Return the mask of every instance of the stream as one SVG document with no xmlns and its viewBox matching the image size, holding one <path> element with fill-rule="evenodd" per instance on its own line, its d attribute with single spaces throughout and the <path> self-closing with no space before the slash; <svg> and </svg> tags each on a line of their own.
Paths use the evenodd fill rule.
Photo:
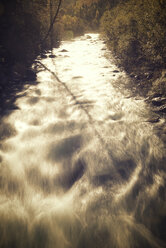
<svg viewBox="0 0 166 248">
<path fill-rule="evenodd" d="M 98 34 L 94 33 L 81 36 L 69 41 L 63 41 L 60 47 L 53 49 L 54 59 L 48 53 L 46 59 L 38 57 L 34 66 L 38 62 L 37 84 L 25 85 L 23 90 L 17 94 L 16 108 L 1 119 L 0 124 L 0 247 L 7 248 L 134 248 L 166 247 L 166 192 L 165 173 L 166 153 L 163 128 L 164 118 L 160 117 L 160 122 L 152 123 L 148 120 L 155 116 L 143 97 L 134 96 L 131 92 L 129 85 L 131 79 L 115 65 L 114 58 Z M 161 135 L 157 135 L 159 129 Z"/>
</svg>

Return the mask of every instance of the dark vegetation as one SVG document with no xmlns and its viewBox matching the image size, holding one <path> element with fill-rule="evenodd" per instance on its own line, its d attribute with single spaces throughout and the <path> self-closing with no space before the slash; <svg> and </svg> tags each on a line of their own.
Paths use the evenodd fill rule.
<svg viewBox="0 0 166 248">
<path fill-rule="evenodd" d="M 51 46 L 56 46 L 59 40 L 59 34 L 57 29 L 53 27 L 51 31 L 52 35 L 48 35 L 48 31 L 51 24 L 53 18 L 53 14 L 55 14 L 59 4 L 60 0 L 0 0 L 0 97 L 0 112 L 2 112 L 6 107 L 8 105 L 13 107 L 14 97 L 16 91 L 21 89 L 25 82 L 30 81 L 35 81 L 36 77 L 35 71 L 31 70 L 31 65 L 36 57 L 38 55 L 43 53 L 47 50 L 51 48 Z M 51 14 L 51 8 L 53 13 Z"/>
<path fill-rule="evenodd" d="M 109 8 L 104 13 L 100 21 L 102 31 L 106 37 L 108 46 L 117 58 L 120 65 L 129 73 L 131 77 L 136 78 L 135 83 L 137 83 L 143 94 L 153 94 L 154 92 L 158 95 L 166 95 L 166 67 L 165 69 L 166 57 L 166 0 L 142 0 L 138 1 L 134 0 L 129 0 L 127 1 L 118 1 L 113 8 Z"/>
<path fill-rule="evenodd" d="M 73 36 L 81 34 L 85 32 L 98 30 L 99 26 L 99 22 L 104 10 L 106 5 L 109 1 L 108 0 L 104 1 L 100 0 L 67 0 L 63 2 L 63 7 L 61 21 L 63 28 L 63 35 L 67 38 L 73 37 Z"/>
</svg>

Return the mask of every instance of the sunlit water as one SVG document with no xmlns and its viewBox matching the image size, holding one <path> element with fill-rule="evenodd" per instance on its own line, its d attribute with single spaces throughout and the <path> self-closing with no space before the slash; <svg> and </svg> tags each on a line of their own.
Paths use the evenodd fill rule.
<svg viewBox="0 0 166 248">
<path fill-rule="evenodd" d="M 165 148 L 163 143 L 154 131 L 154 127 L 159 128 L 162 124 L 162 118 L 158 124 L 152 124 L 148 122 L 152 113 L 143 98 L 132 97 L 127 87 L 129 80 L 124 72 L 113 72 L 116 68 L 111 53 L 106 50 L 104 43 L 97 34 L 90 34 L 91 38 L 87 39 L 86 35 L 71 41 L 66 41 L 57 49 L 52 50 L 56 57 L 52 59 L 48 57 L 40 60 L 49 70 L 40 66 L 42 70 L 38 72 L 38 84 L 25 87 L 16 102 L 19 109 L 15 110 L 8 116 L 1 119 L 0 130 L 1 138 L 0 147 L 0 247 L 9 248 L 43 248 L 132 248 L 165 247 L 166 222 L 165 187 Z M 54 73 L 59 77 L 60 81 L 56 80 Z"/>
</svg>

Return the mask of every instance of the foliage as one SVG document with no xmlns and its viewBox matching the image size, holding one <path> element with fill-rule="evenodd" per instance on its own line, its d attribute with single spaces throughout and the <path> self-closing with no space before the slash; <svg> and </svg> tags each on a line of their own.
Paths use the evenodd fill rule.
<svg viewBox="0 0 166 248">
<path fill-rule="evenodd" d="M 17 74 L 22 72 L 26 69 L 19 69 L 30 65 L 37 55 L 45 49 L 50 49 L 51 40 L 49 36 L 47 40 L 45 37 L 48 31 L 51 20 L 50 15 L 50 5 L 51 1 L 52 1 L 53 5 L 53 9 L 55 13 L 59 0 L 9 0 L 0 0 L 0 54 L 1 58 L 0 65 L 1 77 L 7 77 L 11 75 L 16 72 Z M 54 28 L 54 38 L 53 42 L 56 43 L 59 39 L 59 31 Z"/>
<path fill-rule="evenodd" d="M 153 0 L 142 0 L 138 1 L 134 0 L 130 0 L 119 4 L 115 7 L 104 12 L 104 13 L 101 19 L 101 29 L 104 33 L 108 39 L 108 43 L 111 48 L 116 55 L 120 58 L 124 67 L 129 70 L 132 68 L 132 65 L 139 65 L 140 63 L 151 64 L 164 64 L 166 56 L 166 42 L 165 38 L 166 34 L 166 5 L 165 1 Z"/>
<path fill-rule="evenodd" d="M 98 28 L 100 18 L 105 9 L 105 8 L 109 1 L 107 0 L 106 1 L 100 0 L 73 0 L 69 2 L 69 0 L 67 0 L 63 2 L 62 21 L 62 22 L 64 26 L 64 30 L 72 30 L 75 35 L 82 33 L 86 30 L 93 29 L 93 30 Z M 75 24 L 78 23 L 77 25 Z"/>
<path fill-rule="evenodd" d="M 63 31 L 65 34 L 65 31 L 72 31 L 73 33 L 79 35 L 77 34 L 82 34 L 84 30 L 84 25 L 83 20 L 75 16 L 65 15 L 63 15 L 62 19 Z"/>
</svg>

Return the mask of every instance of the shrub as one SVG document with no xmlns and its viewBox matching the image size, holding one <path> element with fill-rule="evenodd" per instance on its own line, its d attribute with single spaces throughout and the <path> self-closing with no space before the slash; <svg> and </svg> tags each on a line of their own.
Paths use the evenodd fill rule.
<svg viewBox="0 0 166 248">
<path fill-rule="evenodd" d="M 145 64 L 150 64 L 157 63 L 163 66 L 166 55 L 166 42 L 164 37 L 166 36 L 166 6 L 165 1 L 153 0 L 150 1 L 146 0 L 142 0 L 138 1 L 134 0 L 129 0 L 124 3 L 120 3 L 115 7 L 109 10 L 105 11 L 101 19 L 100 25 L 102 31 L 108 39 L 108 43 L 112 50 L 117 56 L 121 58 L 122 63 L 125 68 L 130 66 L 137 65 L 141 62 L 141 64 L 143 60 Z"/>
</svg>

